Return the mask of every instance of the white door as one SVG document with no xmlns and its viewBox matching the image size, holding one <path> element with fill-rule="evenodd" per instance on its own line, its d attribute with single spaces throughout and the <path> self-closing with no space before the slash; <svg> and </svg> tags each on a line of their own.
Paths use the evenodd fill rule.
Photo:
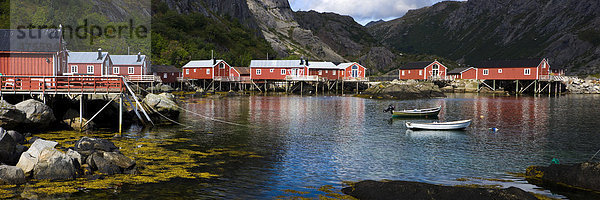
<svg viewBox="0 0 600 200">
<path fill-rule="evenodd" d="M 357 66 L 353 66 L 351 72 L 351 77 L 355 78 L 358 77 L 358 68 Z"/>
</svg>

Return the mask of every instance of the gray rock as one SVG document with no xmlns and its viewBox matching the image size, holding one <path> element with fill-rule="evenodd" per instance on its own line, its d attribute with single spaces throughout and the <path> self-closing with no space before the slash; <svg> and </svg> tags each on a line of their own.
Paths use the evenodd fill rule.
<svg viewBox="0 0 600 200">
<path fill-rule="evenodd" d="M 14 141 L 20 144 L 22 144 L 26 143 L 25 138 L 23 135 L 16 131 L 12 130 L 8 131 L 7 130 L 7 134 L 8 134 L 12 137 Z"/>
<path fill-rule="evenodd" d="M 78 167 L 84 164 L 83 161 L 82 155 L 78 153 L 78 152 L 71 149 L 69 149 L 66 154 L 66 155 L 72 159 L 75 166 Z"/>
<path fill-rule="evenodd" d="M 15 105 L 17 109 L 22 111 L 26 114 L 27 122 L 32 123 L 39 129 L 45 128 L 52 124 L 56 119 L 53 112 L 51 108 L 43 103 L 32 99 L 27 100 Z"/>
<path fill-rule="evenodd" d="M 52 148 L 45 148 L 41 153 L 38 159 L 38 162 L 35 166 L 33 176 L 36 179 L 59 180 L 70 180 L 75 178 L 76 174 L 76 170 L 73 163 L 72 159 L 64 153 Z"/>
<path fill-rule="evenodd" d="M 160 87 L 160 91 L 163 92 L 169 92 L 174 90 L 171 86 L 167 85 L 163 85 Z"/>
<path fill-rule="evenodd" d="M 126 169 L 132 167 L 134 164 L 135 166 L 135 161 L 127 157 L 122 154 L 113 152 L 104 152 L 103 155 L 104 159 L 105 159 L 120 167 L 121 168 Z"/>
<path fill-rule="evenodd" d="M 33 157 L 29 152 L 26 152 L 22 153 L 16 166 L 17 167 L 21 169 L 27 176 L 30 176 L 33 171 L 38 160 L 37 157 Z"/>
<path fill-rule="evenodd" d="M 26 178 L 24 173 L 20 168 L 13 166 L 4 165 L 0 165 L 0 185 L 5 184 L 18 185 L 26 183 Z"/>
<path fill-rule="evenodd" d="M 5 132 L 7 131 L 0 130 L 0 162 L 5 163 L 11 163 L 13 159 L 12 157 L 14 153 L 16 144 L 17 144 L 10 135 Z"/>
<path fill-rule="evenodd" d="M 0 100 L 0 127 L 6 128 L 7 129 L 11 129 L 18 128 L 22 123 L 26 122 L 26 114 L 15 106 L 3 100 Z"/>
<path fill-rule="evenodd" d="M 111 142 L 105 139 L 101 139 L 85 137 L 83 137 L 77 141 L 75 145 L 75 150 L 81 154 L 85 156 L 88 156 L 97 151 L 108 152 L 118 152 L 118 147 L 117 147 Z"/>
<path fill-rule="evenodd" d="M 21 154 L 18 161 L 16 166 L 20 168 L 24 171 L 25 174 L 30 175 L 31 173 L 34 169 L 38 162 L 41 152 L 45 149 L 54 149 L 54 148 L 58 143 L 53 141 L 49 141 L 41 139 L 36 139 L 27 151 Z"/>
<path fill-rule="evenodd" d="M 96 170 L 101 173 L 103 174 L 110 175 L 122 173 L 121 169 L 115 164 L 109 161 L 103 157 L 103 154 L 96 152 L 89 156 L 87 160 L 87 164 L 94 170 Z"/>
<path fill-rule="evenodd" d="M 39 157 L 39 156 L 44 149 L 49 148 L 54 148 L 54 147 L 59 144 L 57 142 L 40 139 L 36 139 L 27 151 L 29 153 L 34 157 Z"/>
<path fill-rule="evenodd" d="M 554 164 L 547 167 L 539 166 L 532 166 L 526 169 L 526 174 L 529 182 L 536 181 L 536 180 L 541 181 L 543 185 L 564 187 L 565 185 L 572 186 L 575 188 L 583 188 L 596 191 L 600 191 L 600 163 L 584 162 L 586 163 L 582 163 L 571 165 L 560 165 Z M 574 188 L 572 187 L 568 189 Z"/>
</svg>

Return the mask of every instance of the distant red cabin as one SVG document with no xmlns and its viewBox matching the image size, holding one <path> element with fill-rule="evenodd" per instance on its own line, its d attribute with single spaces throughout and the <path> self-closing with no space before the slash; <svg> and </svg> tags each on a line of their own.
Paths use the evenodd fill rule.
<svg viewBox="0 0 600 200">
<path fill-rule="evenodd" d="M 341 71 L 341 77 L 345 80 L 351 80 L 362 79 L 366 78 L 366 68 L 358 63 L 354 62 L 351 63 L 342 63 L 338 65 L 338 68 L 343 71 Z"/>
<path fill-rule="evenodd" d="M 97 52 L 68 52 L 68 65 L 67 72 L 63 75 L 77 75 L 100 76 L 105 76 L 111 74 L 110 69 L 112 69 L 112 62 L 108 53 L 100 50 Z"/>
<path fill-rule="evenodd" d="M 547 59 L 529 59 L 527 60 L 512 60 L 492 61 L 488 61 L 480 62 L 477 66 L 477 78 L 481 80 L 534 80 L 545 79 L 549 77 L 550 71 L 550 66 L 547 61 Z"/>
<path fill-rule="evenodd" d="M 477 69 L 473 67 L 465 67 L 463 68 L 457 68 L 452 70 L 448 72 L 448 77 L 452 78 L 453 79 L 475 80 L 477 80 Z"/>
<path fill-rule="evenodd" d="M 137 75 L 147 75 L 150 73 L 149 66 L 149 61 L 145 55 L 137 54 L 139 55 L 110 55 L 110 59 L 111 59 L 113 64 L 112 69 L 112 75 L 126 76 Z"/>
<path fill-rule="evenodd" d="M 318 77 L 330 80 L 337 80 L 342 78 L 343 77 L 342 73 L 343 69 L 340 68 L 333 63 L 331 62 L 310 62 L 308 68 L 310 77 L 311 76 L 318 76 Z"/>
<path fill-rule="evenodd" d="M 191 61 L 182 67 L 183 75 L 184 79 L 197 80 L 210 80 L 229 77 L 230 75 L 231 67 L 228 63 L 223 60 L 201 60 L 197 61 Z"/>
<path fill-rule="evenodd" d="M 153 75 L 160 78 L 163 84 L 164 83 L 176 83 L 179 76 L 180 78 L 182 74 L 181 69 L 180 69 L 176 67 L 167 65 L 152 65 L 151 67 L 151 71 Z"/>
<path fill-rule="evenodd" d="M 399 80 L 408 80 L 410 79 L 415 80 L 429 80 L 442 79 L 446 79 L 447 71 L 447 67 L 441 63 L 437 61 L 426 61 L 424 62 L 418 62 L 408 63 L 400 67 L 399 74 Z"/>
<path fill-rule="evenodd" d="M 250 66 L 251 80 L 287 80 L 287 78 L 298 78 L 307 77 L 308 67 L 304 60 L 252 60 Z"/>
<path fill-rule="evenodd" d="M 60 76 L 66 72 L 67 60 L 67 54 L 65 46 L 63 43 L 61 30 L 55 29 L 32 29 L 30 30 L 20 29 L 18 30 L 0 30 L 0 74 L 5 75 L 40 76 Z"/>
</svg>

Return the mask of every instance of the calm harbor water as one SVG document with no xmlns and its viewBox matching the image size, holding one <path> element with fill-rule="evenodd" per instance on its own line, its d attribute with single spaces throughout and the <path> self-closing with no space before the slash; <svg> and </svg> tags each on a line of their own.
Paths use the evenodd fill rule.
<svg viewBox="0 0 600 200">
<path fill-rule="evenodd" d="M 180 121 L 192 127 L 185 128 L 180 126 L 162 127 L 140 133 L 132 133 L 131 137 L 186 138 L 192 139 L 171 148 L 187 148 L 201 151 L 216 148 L 228 148 L 255 153 L 261 157 L 241 159 L 224 155 L 205 159 L 199 159 L 197 163 L 213 163 L 209 165 L 199 165 L 196 170 L 209 172 L 220 176 L 212 179 L 177 179 L 162 183 L 126 186 L 117 191 L 102 191 L 74 194 L 74 198 L 96 198 L 100 196 L 118 198 L 205 198 L 268 199 L 297 196 L 306 197 L 315 197 L 326 194 L 318 189 L 324 186 L 332 186 L 334 191 L 341 189 L 343 181 L 378 180 L 382 179 L 415 181 L 447 185 L 476 184 L 514 186 L 530 191 L 560 197 L 507 173 L 512 172 L 523 173 L 529 165 L 548 165 L 553 158 L 558 158 L 562 164 L 586 161 L 600 148 L 600 139 L 597 127 L 600 122 L 600 96 L 590 95 L 570 95 L 557 98 L 541 97 L 497 97 L 472 94 L 449 94 L 449 98 L 418 100 L 377 100 L 335 96 L 301 97 L 294 96 L 284 97 L 257 96 L 216 99 L 196 98 L 190 97 L 183 100 L 185 108 L 208 117 L 238 123 L 246 126 L 226 124 L 209 120 L 190 113 L 182 113 Z M 391 103 L 398 109 L 406 108 L 442 106 L 440 120 L 447 121 L 465 119 L 474 119 L 472 126 L 464 131 L 410 131 L 405 128 L 403 119 L 392 119 L 389 113 L 381 113 Z M 513 182 L 502 182 L 485 179 L 505 179 Z M 499 132 L 491 132 L 488 128 L 498 128 Z M 431 120 L 408 120 L 426 122 Z M 466 177 L 468 181 L 457 181 Z"/>
</svg>

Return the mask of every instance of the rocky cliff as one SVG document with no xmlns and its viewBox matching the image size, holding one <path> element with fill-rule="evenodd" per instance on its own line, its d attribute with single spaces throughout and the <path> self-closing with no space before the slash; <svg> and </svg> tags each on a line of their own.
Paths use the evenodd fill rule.
<svg viewBox="0 0 600 200">
<path fill-rule="evenodd" d="M 570 74 L 591 73 L 600 73 L 600 11 L 600 1 L 558 0 L 471 0 L 464 2 L 442 2 L 429 7 L 410 11 L 403 17 L 392 21 L 379 23 L 369 27 L 369 32 L 385 45 L 399 51 L 411 53 L 425 53 L 439 55 L 470 64 L 487 59 L 512 59 L 534 57 L 544 57 L 549 58 L 552 66 L 568 68 Z"/>
</svg>

